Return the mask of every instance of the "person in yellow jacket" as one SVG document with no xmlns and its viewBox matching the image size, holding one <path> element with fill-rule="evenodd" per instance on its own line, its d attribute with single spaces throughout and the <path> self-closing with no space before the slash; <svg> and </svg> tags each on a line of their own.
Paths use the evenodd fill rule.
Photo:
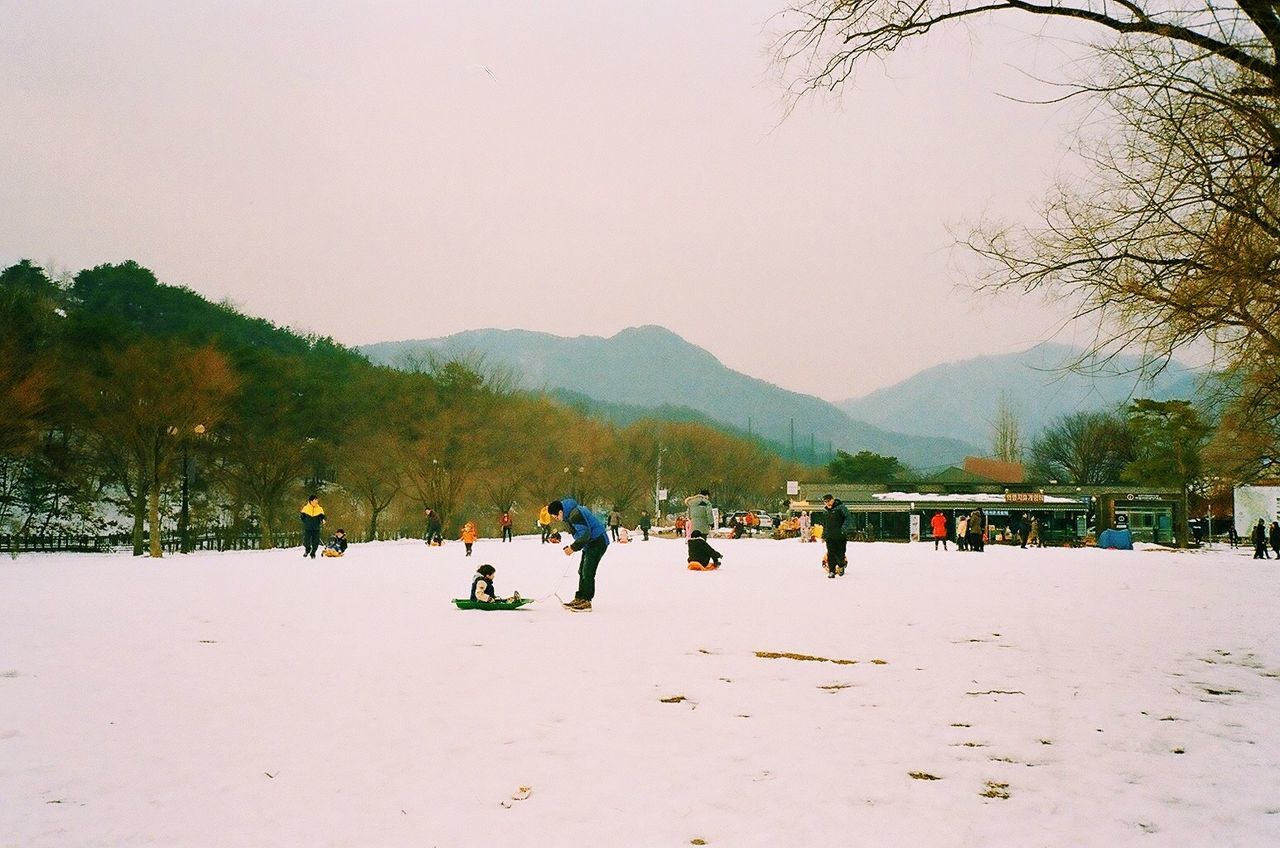
<svg viewBox="0 0 1280 848">
<path fill-rule="evenodd" d="M 304 557 L 315 558 L 316 552 L 320 545 L 320 533 L 326 519 L 324 511 L 320 504 L 316 495 L 311 494 L 306 503 L 300 508 L 300 518 L 303 528 Z"/>
<path fill-rule="evenodd" d="M 478 534 L 477 528 L 474 522 L 469 521 L 464 524 L 460 537 L 465 546 L 466 552 L 466 556 L 470 557 L 472 554 L 472 547 L 477 538 Z"/>
<path fill-rule="evenodd" d="M 541 532 L 541 543 L 546 544 L 551 533 L 552 518 L 546 505 L 541 508 L 537 521 Z"/>
</svg>

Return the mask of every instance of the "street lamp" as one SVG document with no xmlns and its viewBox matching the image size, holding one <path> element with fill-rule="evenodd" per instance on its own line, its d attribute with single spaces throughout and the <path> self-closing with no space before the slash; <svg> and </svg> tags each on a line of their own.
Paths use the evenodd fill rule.
<svg viewBox="0 0 1280 848">
<path fill-rule="evenodd" d="M 659 446 L 657 454 L 657 462 L 655 486 L 655 505 L 654 522 L 661 522 L 663 514 L 661 507 L 662 495 L 661 479 L 662 455 L 667 451 L 666 447 Z"/>
<path fill-rule="evenodd" d="M 189 531 L 189 511 L 191 464 L 189 452 L 190 440 L 184 435 L 182 441 L 182 479 L 180 512 L 178 522 L 178 530 L 181 553 L 190 553 L 192 548 Z M 192 429 L 192 433 L 197 436 L 203 436 L 206 432 L 206 426 L 199 422 Z M 179 432 L 178 427 L 169 427 L 169 433 L 176 436 Z"/>
<path fill-rule="evenodd" d="M 580 476 L 585 470 L 585 466 L 577 466 L 576 468 L 571 466 L 566 466 L 563 470 L 566 475 L 572 474 L 570 481 L 570 495 L 576 500 L 578 500 L 578 489 Z"/>
</svg>

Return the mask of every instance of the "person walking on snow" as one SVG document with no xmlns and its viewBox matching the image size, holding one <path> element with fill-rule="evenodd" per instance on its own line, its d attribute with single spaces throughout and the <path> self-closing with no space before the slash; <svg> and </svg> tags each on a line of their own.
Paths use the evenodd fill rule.
<svg viewBox="0 0 1280 848">
<path fill-rule="evenodd" d="M 326 520 L 325 514 L 315 494 L 311 494 L 300 510 L 300 519 L 303 529 L 304 557 L 316 558 L 316 552 L 320 545 L 321 529 Z"/>
<path fill-rule="evenodd" d="M 501 542 L 506 542 L 513 541 L 512 532 L 512 518 L 509 510 L 505 510 L 500 517 L 501 537 Z"/>
<path fill-rule="evenodd" d="M 1029 514 L 1023 513 L 1020 520 L 1018 531 L 1021 542 L 1020 549 L 1026 549 L 1031 533 L 1031 520 Z"/>
<path fill-rule="evenodd" d="M 642 541 L 649 541 L 649 531 L 652 525 L 652 524 L 649 514 L 646 510 L 641 513 L 639 524 L 639 527 L 643 536 Z"/>
<path fill-rule="evenodd" d="M 688 521 L 687 530 L 690 535 L 694 531 L 699 531 L 705 536 L 711 532 L 713 520 L 712 507 L 708 489 L 702 489 L 698 494 L 688 497 L 684 501 L 688 511 Z"/>
<path fill-rule="evenodd" d="M 829 578 L 844 575 L 847 564 L 846 552 L 848 527 L 852 520 L 847 508 L 843 503 L 830 494 L 825 494 L 823 500 L 826 510 L 823 517 L 823 537 L 827 550 L 827 569 Z"/>
<path fill-rule="evenodd" d="M 428 544 L 439 544 L 443 542 L 442 533 L 443 527 L 442 520 L 438 512 L 430 508 L 425 508 L 426 528 L 426 540 Z"/>
<path fill-rule="evenodd" d="M 465 556 L 470 557 L 472 554 L 472 548 L 478 536 L 478 532 L 475 523 L 471 521 L 467 521 L 462 528 L 460 539 L 464 543 L 466 552 Z"/>
<path fill-rule="evenodd" d="M 947 550 L 947 523 L 946 518 L 941 511 L 937 511 L 930 521 L 932 533 L 936 552 L 940 541 L 944 551 Z"/>
<path fill-rule="evenodd" d="M 564 604 L 567 609 L 574 611 L 590 611 L 595 593 L 595 578 L 598 566 L 609 545 L 609 537 L 604 525 L 594 513 L 582 507 L 573 498 L 563 498 L 548 504 L 548 511 L 553 519 L 565 522 L 575 535 L 573 543 L 562 548 L 567 557 L 580 550 L 582 554 L 579 566 L 579 585 L 574 599 Z"/>
<path fill-rule="evenodd" d="M 1263 518 L 1259 518 L 1251 533 L 1251 540 L 1254 546 L 1254 552 L 1253 559 L 1270 559 L 1269 555 L 1267 551 L 1267 529 Z"/>
<path fill-rule="evenodd" d="M 541 535 L 541 544 L 547 544 L 551 533 L 551 527 L 552 519 L 546 505 L 541 508 L 537 521 Z"/>
<path fill-rule="evenodd" d="M 1276 559 L 1280 559 L 1280 522 L 1274 521 L 1270 524 L 1269 533 L 1269 539 L 1272 550 L 1276 553 Z"/>
<path fill-rule="evenodd" d="M 621 513 L 615 507 L 608 517 L 608 524 L 612 540 L 619 541 L 619 529 L 621 525 L 622 519 Z"/>
</svg>

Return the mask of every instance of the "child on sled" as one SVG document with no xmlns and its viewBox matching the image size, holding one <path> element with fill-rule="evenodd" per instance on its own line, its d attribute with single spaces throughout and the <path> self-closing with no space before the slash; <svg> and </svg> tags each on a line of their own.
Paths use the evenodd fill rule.
<svg viewBox="0 0 1280 848">
<path fill-rule="evenodd" d="M 474 602 L 490 603 L 520 600 L 519 592 L 514 592 L 510 598 L 502 598 L 497 595 L 493 580 L 496 570 L 492 565 L 484 564 L 478 568 L 471 587 L 470 600 Z"/>
<path fill-rule="evenodd" d="M 691 534 L 688 544 L 688 570 L 715 570 L 721 566 L 722 555 L 709 545 L 703 532 L 695 529 Z"/>
<path fill-rule="evenodd" d="M 322 556 L 327 557 L 342 557 L 348 545 L 344 529 L 339 528 L 331 538 L 322 552 Z"/>
</svg>

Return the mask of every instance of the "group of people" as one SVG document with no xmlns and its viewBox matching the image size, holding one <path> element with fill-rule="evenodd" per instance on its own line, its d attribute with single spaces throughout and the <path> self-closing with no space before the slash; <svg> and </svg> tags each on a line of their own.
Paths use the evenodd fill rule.
<svg viewBox="0 0 1280 848">
<path fill-rule="evenodd" d="M 989 531 L 987 516 L 980 507 L 966 515 L 962 514 L 957 521 L 955 537 L 958 551 L 983 551 Z M 1016 528 L 1011 526 L 1006 529 L 1007 538 L 1020 541 L 1020 548 L 1035 547 L 1044 547 L 1040 519 L 1028 513 L 1022 513 Z M 930 528 L 936 551 L 940 546 L 946 551 L 949 537 L 947 516 L 937 510 L 930 520 Z"/>
<path fill-rule="evenodd" d="M 1254 559 L 1269 559 L 1268 546 L 1275 552 L 1276 558 L 1280 560 L 1280 521 L 1272 521 L 1268 529 L 1263 518 L 1259 518 L 1251 533 L 1251 540 L 1254 546 Z"/>
</svg>

